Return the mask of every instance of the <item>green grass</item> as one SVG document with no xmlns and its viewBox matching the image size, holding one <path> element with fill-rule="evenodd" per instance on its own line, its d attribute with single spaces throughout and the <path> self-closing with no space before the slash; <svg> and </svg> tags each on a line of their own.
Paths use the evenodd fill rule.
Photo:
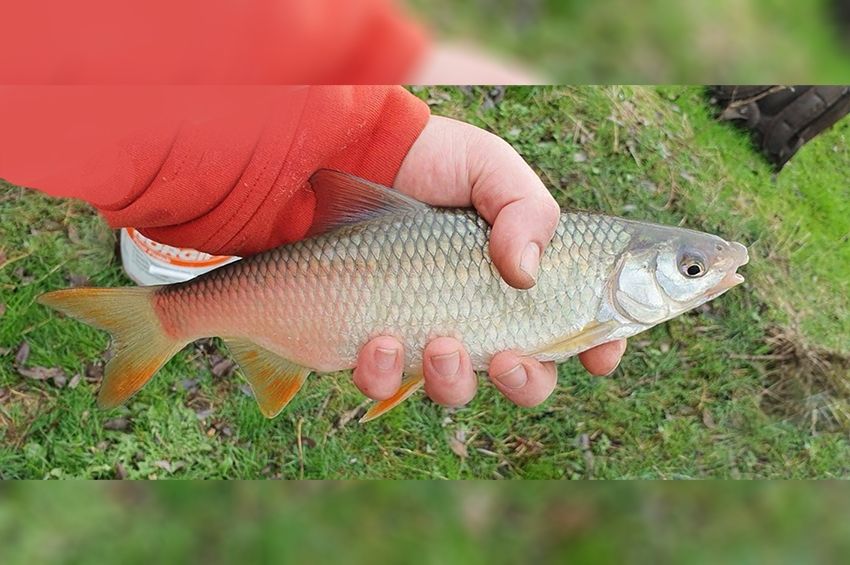
<svg viewBox="0 0 850 565">
<path fill-rule="evenodd" d="M 362 426 L 339 417 L 363 404 L 347 373 L 314 377 L 280 417 L 267 421 L 241 389 L 239 377 L 213 377 L 208 354 L 195 346 L 181 353 L 125 407 L 104 413 L 93 406 L 98 383 L 83 380 L 73 389 L 21 377 L 12 364 L 21 340 L 31 344 L 30 366 L 61 366 L 70 378 L 98 360 L 108 344 L 106 335 L 33 303 L 39 292 L 67 286 L 70 275 L 86 275 L 94 285 L 128 285 L 112 256 L 113 234 L 86 207 L 6 185 L 0 193 L 0 249 L 8 257 L 0 266 L 0 301 L 6 304 L 0 339 L 0 419 L 0 478 L 84 477 L 146 477 L 499 478 L 847 477 L 849 470 L 847 363 L 850 316 L 847 294 L 850 265 L 846 236 L 850 231 L 850 201 L 844 171 L 850 170 L 847 120 L 805 147 L 776 179 L 739 130 L 713 120 L 701 87 L 533 88 L 496 89 L 417 88 L 416 94 L 429 101 L 434 113 L 466 119 L 502 135 L 526 157 L 563 205 L 594 209 L 631 218 L 687 225 L 751 244 L 752 262 L 742 270 L 749 281 L 700 311 L 687 314 L 633 339 L 621 368 L 609 379 L 590 378 L 574 360 L 561 366 L 556 392 L 542 407 L 521 410 L 507 401 L 483 381 L 475 401 L 463 409 L 444 409 L 419 396 L 375 422 Z M 110 429 L 118 416 L 130 422 L 126 430 Z M 458 456 L 457 441 L 464 443 L 468 455 Z M 188 391 L 181 383 L 188 379 L 198 383 Z"/>
</svg>

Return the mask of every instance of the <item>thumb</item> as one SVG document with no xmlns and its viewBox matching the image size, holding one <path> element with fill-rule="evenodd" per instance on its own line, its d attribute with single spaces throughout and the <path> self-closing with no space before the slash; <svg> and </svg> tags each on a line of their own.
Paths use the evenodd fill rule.
<svg viewBox="0 0 850 565">
<path fill-rule="evenodd" d="M 472 203 L 479 212 L 492 226 L 490 237 L 490 254 L 494 264 L 505 281 L 513 287 L 523 289 L 530 288 L 535 284 L 542 255 L 553 236 L 560 216 L 560 208 L 540 179 L 518 153 L 506 142 L 500 138 L 482 131 L 483 139 L 469 148 L 470 180 L 472 188 Z"/>
</svg>

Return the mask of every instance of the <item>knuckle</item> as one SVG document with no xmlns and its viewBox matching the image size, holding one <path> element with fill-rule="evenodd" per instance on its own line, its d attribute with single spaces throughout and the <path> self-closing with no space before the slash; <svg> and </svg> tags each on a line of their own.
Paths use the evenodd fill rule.
<svg viewBox="0 0 850 565">
<path fill-rule="evenodd" d="M 547 191 L 546 196 L 540 200 L 539 207 L 543 216 L 541 224 L 548 231 L 553 232 L 560 218 L 561 211 L 560 207 L 553 197 Z"/>
<path fill-rule="evenodd" d="M 547 192 L 547 197 L 544 201 L 543 207 L 544 211 L 552 225 L 555 225 L 560 217 L 561 209 L 559 205 L 552 195 Z"/>
</svg>

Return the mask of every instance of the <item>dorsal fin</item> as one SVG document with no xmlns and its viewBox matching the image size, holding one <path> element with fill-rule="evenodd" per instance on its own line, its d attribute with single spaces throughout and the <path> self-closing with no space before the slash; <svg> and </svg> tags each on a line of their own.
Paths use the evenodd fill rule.
<svg viewBox="0 0 850 565">
<path fill-rule="evenodd" d="M 421 210 L 428 207 L 425 204 L 384 186 L 342 172 L 326 169 L 322 169 L 313 174 L 309 181 L 316 195 L 317 205 L 313 223 L 306 236 L 311 237 L 325 233 L 341 227 L 351 225 L 386 215 Z"/>
</svg>

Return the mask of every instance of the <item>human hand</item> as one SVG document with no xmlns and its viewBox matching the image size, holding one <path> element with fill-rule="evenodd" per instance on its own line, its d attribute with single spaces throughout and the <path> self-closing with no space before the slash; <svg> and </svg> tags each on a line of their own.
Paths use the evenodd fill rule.
<svg viewBox="0 0 850 565">
<path fill-rule="evenodd" d="M 396 189 L 419 200 L 436 206 L 463 207 L 473 206 L 491 225 L 489 249 L 494 264 L 506 282 L 515 288 L 526 289 L 534 285 L 542 252 L 553 236 L 560 214 L 559 207 L 538 177 L 517 152 L 504 140 L 472 125 L 442 117 L 433 116 L 406 156 L 394 183 Z M 475 395 L 477 384 L 469 356 L 460 341 L 442 336 L 430 342 L 423 353 L 425 390 L 431 399 L 442 405 L 457 406 L 468 403 Z M 543 363 L 507 350 L 494 356 L 489 367 L 490 378 L 501 393 L 518 405 L 527 407 L 539 405 L 553 392 L 556 382 L 555 363 Z M 404 356 L 403 346 L 394 337 L 382 336 L 373 339 L 360 350 L 353 381 L 365 395 L 377 401 L 393 396 L 401 384 Z M 607 375 L 617 367 L 626 347 L 625 339 L 598 346 L 579 355 L 580 360 L 587 370 L 594 375 Z"/>
</svg>

